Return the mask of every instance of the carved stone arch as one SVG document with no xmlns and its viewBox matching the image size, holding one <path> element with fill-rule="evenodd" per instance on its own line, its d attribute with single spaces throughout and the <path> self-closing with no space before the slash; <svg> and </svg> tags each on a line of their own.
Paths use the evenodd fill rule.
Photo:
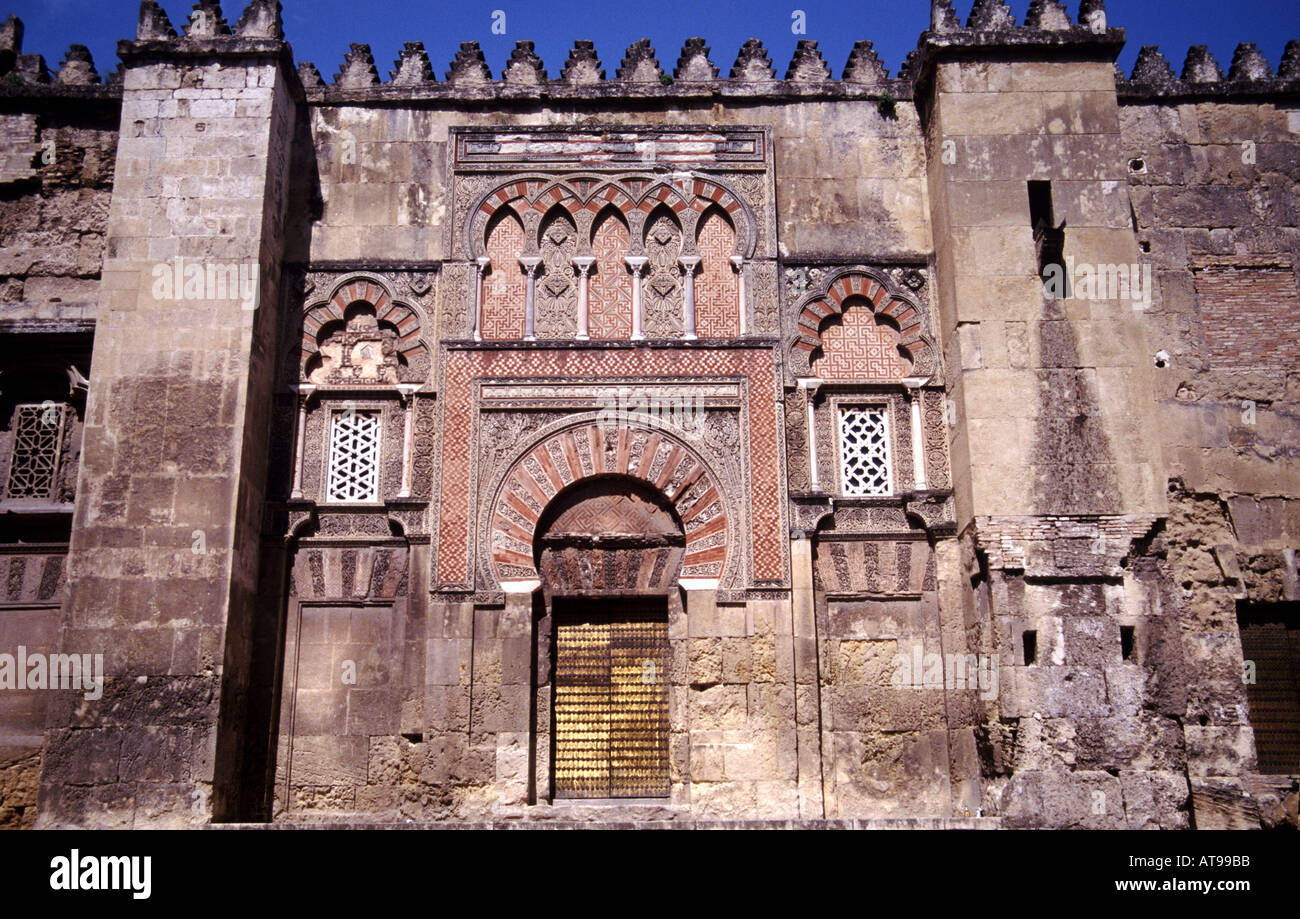
<svg viewBox="0 0 1300 919">
<path fill-rule="evenodd" d="M 691 176 L 688 185 L 682 187 L 661 178 L 633 174 L 614 179 L 604 180 L 584 175 L 559 177 L 534 174 L 513 177 L 484 192 L 475 203 L 463 230 L 466 249 L 474 257 L 484 256 L 486 223 L 500 206 L 523 200 L 526 206 L 515 205 L 528 231 L 534 232 L 538 224 L 528 217 L 546 212 L 557 203 L 562 204 L 580 228 L 579 214 L 585 211 L 594 216 L 608 203 L 614 203 L 623 213 L 633 231 L 634 240 L 639 239 L 637 230 L 652 210 L 664 203 L 674 210 L 679 224 L 693 230 L 693 218 L 715 203 L 726 211 L 737 230 L 736 255 L 752 258 L 757 246 L 758 222 L 749 202 L 718 178 Z M 591 187 L 582 191 L 574 187 L 573 182 L 591 183 Z"/>
<path fill-rule="evenodd" d="M 644 211 L 645 219 L 643 234 L 648 234 L 657 220 L 661 217 L 669 219 L 675 226 L 678 231 L 684 232 L 680 211 L 667 202 L 659 202 L 655 206 Z M 643 238 L 643 244 L 648 243 L 647 239 Z"/>
<path fill-rule="evenodd" d="M 424 339 L 424 324 L 418 309 L 396 299 L 387 283 L 372 274 L 353 274 L 342 280 L 331 289 L 327 301 L 314 303 L 304 311 L 299 368 L 301 378 L 305 379 L 309 365 L 319 352 L 324 330 L 332 324 L 345 322 L 348 308 L 358 303 L 366 304 L 374 310 L 375 317 L 381 328 L 387 326 L 396 333 L 394 346 L 412 380 L 426 381 L 431 370 L 430 349 Z"/>
<path fill-rule="evenodd" d="M 679 226 L 682 222 L 682 215 L 690 209 L 690 199 L 681 189 L 666 181 L 658 180 L 645 190 L 638 200 L 637 209 L 648 215 L 662 205 L 670 209 L 674 214 Z"/>
<path fill-rule="evenodd" d="M 525 335 L 526 281 L 519 260 L 520 256 L 535 250 L 535 240 L 513 206 L 504 203 L 493 213 L 485 227 L 485 253 L 490 260 L 483 282 L 481 317 L 481 333 L 484 340 L 519 340 Z"/>
<path fill-rule="evenodd" d="M 582 202 L 578 193 L 565 178 L 551 181 L 531 198 L 530 206 L 533 211 L 549 215 L 551 211 L 557 207 L 563 208 L 576 225 L 578 213 L 582 210 Z"/>
<path fill-rule="evenodd" d="M 883 311 L 873 310 L 871 301 L 862 295 L 849 295 L 841 305 L 841 313 L 824 318 L 819 328 L 822 344 L 811 356 L 810 365 L 813 376 L 826 380 L 845 381 L 897 382 L 912 375 L 913 361 L 909 352 L 900 345 L 901 337 L 897 321 Z"/>
<path fill-rule="evenodd" d="M 580 208 L 585 208 L 592 199 L 594 191 L 605 184 L 606 178 L 597 174 L 567 174 L 560 180 L 564 186 L 571 190 L 578 200 Z"/>
<path fill-rule="evenodd" d="M 492 234 L 503 221 L 513 219 L 521 228 L 525 226 L 523 218 L 516 207 L 508 202 L 496 207 L 483 223 L 481 238 L 477 240 L 481 247 L 483 254 L 487 254 Z"/>
<path fill-rule="evenodd" d="M 625 221 L 630 223 L 630 215 L 636 208 L 636 202 L 629 190 L 616 180 L 611 180 L 596 186 L 584 204 L 584 208 L 597 216 L 608 206 L 613 206 L 622 214 Z"/>
<path fill-rule="evenodd" d="M 719 180 L 697 177 L 693 178 L 691 206 L 702 215 L 711 206 L 715 205 L 726 213 L 736 231 L 735 255 L 751 258 L 756 250 L 758 233 L 757 219 L 752 209 L 739 193 L 732 190 Z"/>
<path fill-rule="evenodd" d="M 626 475 L 604 475 L 577 480 L 564 488 L 546 506 L 534 533 L 534 561 L 547 595 L 566 594 L 587 595 L 655 592 L 666 594 L 678 588 L 685 547 L 684 528 L 673 504 L 648 481 Z"/>
<path fill-rule="evenodd" d="M 682 525 L 685 534 L 681 578 L 720 582 L 733 555 L 727 550 L 732 538 L 722 481 L 687 441 L 663 428 L 614 424 L 589 419 L 546 433 L 530 442 L 498 478 L 485 523 L 491 573 L 503 589 L 529 589 L 539 582 L 534 553 L 539 521 L 556 496 L 576 483 L 604 477 L 623 476 L 642 481 L 661 494 Z"/>
<path fill-rule="evenodd" d="M 541 175 L 526 175 L 513 177 L 485 191 L 475 202 L 462 230 L 465 249 L 474 259 L 485 255 L 486 231 L 488 222 L 501 206 L 509 204 L 515 205 L 516 215 L 521 218 L 526 230 L 535 231 L 537 222 L 531 221 L 533 201 L 540 190 L 554 181 L 553 177 Z"/>
<path fill-rule="evenodd" d="M 897 290 L 881 272 L 863 267 L 853 267 L 830 273 L 817 288 L 808 292 L 795 304 L 796 334 L 789 347 L 790 367 L 795 376 L 811 376 L 811 355 L 822 347 L 822 330 L 827 320 L 843 313 L 845 301 L 859 297 L 875 316 L 887 316 L 899 329 L 898 345 L 912 361 L 912 375 L 933 376 L 938 372 L 937 353 L 926 310 L 909 292 Z"/>
<path fill-rule="evenodd" d="M 656 181 L 654 178 L 634 175 L 612 179 L 594 189 L 585 206 L 598 215 L 606 206 L 611 205 L 619 210 L 628 226 L 632 242 L 631 255 L 643 254 L 644 227 L 648 212 L 639 208 L 639 203 L 646 189 Z"/>
</svg>

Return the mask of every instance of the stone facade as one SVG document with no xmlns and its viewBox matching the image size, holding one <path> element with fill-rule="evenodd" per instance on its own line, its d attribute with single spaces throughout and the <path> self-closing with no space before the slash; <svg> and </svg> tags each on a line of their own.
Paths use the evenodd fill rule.
<svg viewBox="0 0 1300 919">
<path fill-rule="evenodd" d="M 1023 25 L 998 0 L 978 0 L 965 27 L 944 0 L 896 78 L 861 41 L 837 79 L 813 41 L 801 41 L 782 80 L 756 39 L 724 77 L 703 39 L 688 39 L 674 68 L 638 41 L 614 69 L 581 41 L 554 78 L 523 41 L 499 76 L 469 41 L 438 80 L 422 44 L 408 43 L 384 82 L 367 46 L 353 44 L 334 83 L 291 54 L 273 0 L 253 0 L 236 22 L 205 1 L 178 28 L 149 0 L 106 83 L 80 46 L 52 75 L 11 16 L 0 33 L 0 393 L 1 553 L 0 656 L 0 826 L 195 826 L 211 822 L 826 821 L 826 825 L 1165 828 L 1294 826 L 1300 777 L 1300 479 L 1297 475 L 1300 44 L 1291 42 L 1277 72 L 1245 44 L 1226 75 L 1201 47 L 1178 77 L 1153 46 L 1127 77 L 1113 66 L 1126 36 L 1089 0 L 1074 23 L 1054 0 L 1033 3 Z M 23 656 L 102 655 L 103 683 L 87 687 L 12 680 Z"/>
</svg>

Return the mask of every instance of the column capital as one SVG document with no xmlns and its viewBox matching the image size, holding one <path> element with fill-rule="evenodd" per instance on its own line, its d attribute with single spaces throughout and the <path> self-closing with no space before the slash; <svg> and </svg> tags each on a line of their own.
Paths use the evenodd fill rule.
<svg viewBox="0 0 1300 919">
<path fill-rule="evenodd" d="M 740 271 L 742 269 L 745 262 L 745 257 L 741 255 L 732 255 L 728 260 L 736 271 Z"/>
<path fill-rule="evenodd" d="M 586 276 L 596 259 L 591 256 L 574 256 L 571 260 L 573 265 Z"/>
<path fill-rule="evenodd" d="M 520 264 L 531 277 L 539 266 L 543 260 L 539 256 L 520 256 L 518 260 Z"/>
<path fill-rule="evenodd" d="M 678 262 L 689 271 L 694 269 L 700 263 L 701 259 L 700 256 L 684 255 L 678 257 Z"/>
<path fill-rule="evenodd" d="M 478 272 L 481 273 L 491 264 L 491 258 L 487 256 L 480 256 L 475 259 L 475 263 L 477 267 Z"/>
<path fill-rule="evenodd" d="M 626 256 L 624 259 L 629 268 L 639 275 L 642 270 L 646 267 L 648 260 L 648 256 Z"/>
</svg>

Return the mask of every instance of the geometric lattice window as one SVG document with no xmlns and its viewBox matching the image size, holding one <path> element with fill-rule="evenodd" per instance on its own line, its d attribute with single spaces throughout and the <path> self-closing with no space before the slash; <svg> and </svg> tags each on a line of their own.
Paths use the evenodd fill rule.
<svg viewBox="0 0 1300 919">
<path fill-rule="evenodd" d="M 333 413 L 330 441 L 327 500 L 341 502 L 368 502 L 378 500 L 379 441 L 380 435 L 379 413 L 374 411 L 358 411 L 350 409 Z"/>
<path fill-rule="evenodd" d="M 839 409 L 839 434 L 843 494 L 853 496 L 878 496 L 891 494 L 888 411 L 883 408 L 843 407 Z"/>
<path fill-rule="evenodd" d="M 21 404 L 16 406 L 11 464 L 4 496 L 11 498 L 54 498 L 67 405 L 48 402 L 40 404 Z"/>
</svg>

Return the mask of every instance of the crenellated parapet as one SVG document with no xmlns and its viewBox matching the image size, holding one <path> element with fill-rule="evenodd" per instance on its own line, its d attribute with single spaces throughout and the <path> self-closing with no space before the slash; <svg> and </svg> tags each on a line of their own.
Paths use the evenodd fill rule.
<svg viewBox="0 0 1300 919">
<path fill-rule="evenodd" d="M 968 59 L 1002 55 L 1001 49 L 1013 49 L 1018 56 L 1047 59 L 1115 60 L 1125 43 L 1125 30 L 1109 25 L 1103 0 L 1081 0 L 1077 22 L 1071 23 L 1063 4 L 1055 0 L 1032 0 L 1023 24 L 1017 24 L 1008 5 L 1000 0 L 975 0 L 965 26 L 961 26 L 951 0 L 931 0 L 931 28 L 921 35 L 918 47 L 905 64 L 900 77 L 913 79 L 919 84 L 927 83 L 934 61 L 944 56 Z M 1240 44 L 1226 73 L 1205 44 L 1191 47 L 1178 74 L 1155 46 L 1143 46 L 1130 76 L 1116 70 L 1116 83 L 1121 98 L 1196 96 L 1200 97 L 1290 95 L 1300 90 L 1300 43 L 1290 42 L 1276 73 L 1254 43 Z"/>
<path fill-rule="evenodd" d="M 1115 60 L 1125 43 L 1125 30 L 1109 25 L 1104 0 L 1082 0 L 1075 22 L 1061 0 L 1032 0 L 1021 23 L 1005 0 L 974 0 L 963 25 L 952 0 L 932 0 L 930 25 L 892 79 L 870 41 L 857 40 L 838 77 L 814 39 L 801 39 L 781 75 L 760 38 L 744 41 L 728 71 L 722 72 L 704 37 L 687 38 L 670 72 L 666 72 L 648 38 L 631 43 L 612 76 L 608 76 L 592 41 L 577 40 L 559 70 L 549 72 L 530 41 L 518 41 L 496 75 L 477 41 L 463 42 L 440 80 L 422 42 L 407 42 L 384 80 L 368 45 L 352 44 L 331 81 L 309 60 L 294 64 L 284 35 L 280 0 L 249 0 L 239 18 L 226 17 L 219 0 L 199 0 L 184 21 L 174 24 L 157 0 L 142 0 L 135 39 L 119 42 L 118 52 L 125 62 L 138 57 L 197 56 L 213 53 L 280 55 L 296 73 L 309 101 L 358 103 L 408 99 L 495 101 L 600 98 L 742 97 L 772 99 L 915 97 L 916 87 L 926 85 L 937 57 L 998 56 L 1000 48 L 1043 59 Z M 1178 73 L 1154 46 L 1144 46 L 1130 75 L 1115 71 L 1121 98 L 1293 94 L 1300 76 L 1300 44 L 1292 41 L 1275 71 L 1253 42 L 1239 45 L 1226 71 L 1203 44 L 1191 47 Z M 0 95 L 118 97 L 121 67 L 101 77 L 85 45 L 73 45 L 56 71 L 41 55 L 22 53 L 23 25 L 15 15 L 0 24 Z"/>
<path fill-rule="evenodd" d="M 625 82 L 659 84 L 663 82 L 665 75 L 655 56 L 655 52 L 648 38 L 643 38 L 629 46 L 616 75 L 617 79 Z M 542 74 L 544 79 L 545 70 Z"/>
<path fill-rule="evenodd" d="M 183 34 L 179 35 L 162 7 L 154 0 L 143 0 L 139 9 L 136 42 L 168 41 L 180 38 L 195 40 L 231 37 L 235 38 L 283 40 L 282 12 L 280 0 L 251 0 L 233 29 L 227 21 L 218 0 L 202 0 L 195 4 L 182 29 Z"/>
<path fill-rule="evenodd" d="M 592 42 L 588 40 L 578 40 L 571 51 L 568 60 L 561 72 L 561 80 L 573 86 L 596 84 L 605 80 L 605 73 L 597 56 Z"/>
<path fill-rule="evenodd" d="M 202 0 L 194 5 L 179 31 L 156 0 L 142 0 L 135 39 L 118 42 L 118 55 L 127 63 L 133 60 L 167 57 L 191 57 L 215 54 L 266 56 L 271 55 L 283 56 L 285 65 L 292 69 L 291 53 L 284 41 L 281 3 L 277 0 L 250 0 L 233 27 L 229 23 L 218 0 Z"/>
<path fill-rule="evenodd" d="M 433 79 L 433 71 L 428 55 L 422 42 L 406 42 L 391 72 L 392 81 L 399 85 L 414 85 Z"/>
<path fill-rule="evenodd" d="M 517 42 L 503 74 L 504 82 L 514 85 L 538 86 L 548 82 L 547 73 L 539 56 L 535 53 L 533 41 L 522 40 Z"/>
<path fill-rule="evenodd" d="M 1180 72 L 1176 75 L 1174 69 L 1155 45 L 1143 46 L 1130 76 L 1118 76 L 1117 89 L 1121 99 L 1139 101 L 1143 99 L 1244 98 L 1264 96 L 1300 97 L 1300 41 L 1292 40 L 1287 45 L 1276 73 L 1254 43 L 1238 44 L 1226 74 L 1206 44 L 1189 47 Z"/>
<path fill-rule="evenodd" d="M 462 87 L 473 87 L 488 84 L 492 81 L 492 74 L 486 63 L 482 50 L 476 41 L 462 42 L 446 74 L 447 83 Z"/>
<path fill-rule="evenodd" d="M 360 88 L 379 84 L 379 76 L 370 47 L 366 44 L 354 43 L 345 57 L 345 61 L 335 80 L 337 85 L 352 88 Z"/>
<path fill-rule="evenodd" d="M 100 77 L 95 67 L 91 53 L 85 45 L 73 44 L 70 48 L 55 78 L 55 82 L 64 85 L 92 85 L 100 82 Z"/>
<path fill-rule="evenodd" d="M 673 76 L 676 81 L 691 83 L 711 82 L 717 78 L 719 72 L 717 67 L 709 58 L 710 49 L 702 37 L 687 38 Z"/>
<path fill-rule="evenodd" d="M 1081 0 L 1077 22 L 1071 22 L 1064 4 L 1056 0 L 1032 0 L 1023 23 L 1018 24 L 1009 5 L 1001 0 L 975 0 L 965 25 L 961 24 L 951 0 L 931 0 L 931 27 L 921 34 L 916 50 L 910 54 L 899 74 L 919 88 L 925 86 L 931 79 L 935 62 L 942 58 L 1000 57 L 1007 50 L 1024 59 L 1115 60 L 1125 43 L 1125 31 L 1109 25 L 1103 0 Z"/>
<path fill-rule="evenodd" d="M 881 86 L 888 81 L 888 73 L 869 39 L 855 42 L 843 74 L 843 81 L 872 86 Z"/>
<path fill-rule="evenodd" d="M 760 39 L 750 38 L 743 44 L 730 73 L 730 79 L 756 83 L 771 81 L 776 77 L 767 53 Z"/>
<path fill-rule="evenodd" d="M 94 99 L 115 100 L 121 95 L 120 72 L 111 72 L 103 82 L 86 45 L 74 44 L 70 46 L 57 70 L 51 71 L 43 55 L 23 53 L 24 24 L 16 15 L 9 15 L 0 26 L 0 96 L 48 99 Z"/>
<path fill-rule="evenodd" d="M 902 99 L 911 98 L 911 84 L 903 74 L 892 80 L 870 41 L 857 41 L 838 79 L 814 40 L 800 39 L 782 79 L 761 40 L 752 37 L 743 43 L 729 71 L 723 74 L 704 37 L 687 38 L 671 72 L 666 72 L 648 38 L 631 43 L 612 77 L 607 75 L 598 51 L 591 41 L 577 40 L 556 76 L 551 76 L 531 41 L 517 41 L 499 75 L 494 74 L 478 42 L 462 42 L 442 81 L 437 79 L 421 43 L 408 43 L 388 82 L 373 76 L 368 47 L 353 44 L 332 83 L 325 83 L 315 65 L 303 61 L 297 68 L 309 101 L 354 103 L 408 99 L 455 99 L 497 101 L 546 99 L 663 98 L 707 96 L 762 98 L 874 98 L 887 93 Z"/>
<path fill-rule="evenodd" d="M 786 80 L 802 83 L 820 83 L 830 78 L 831 72 L 818 49 L 818 42 L 814 40 L 800 39 L 786 74 Z"/>
</svg>

